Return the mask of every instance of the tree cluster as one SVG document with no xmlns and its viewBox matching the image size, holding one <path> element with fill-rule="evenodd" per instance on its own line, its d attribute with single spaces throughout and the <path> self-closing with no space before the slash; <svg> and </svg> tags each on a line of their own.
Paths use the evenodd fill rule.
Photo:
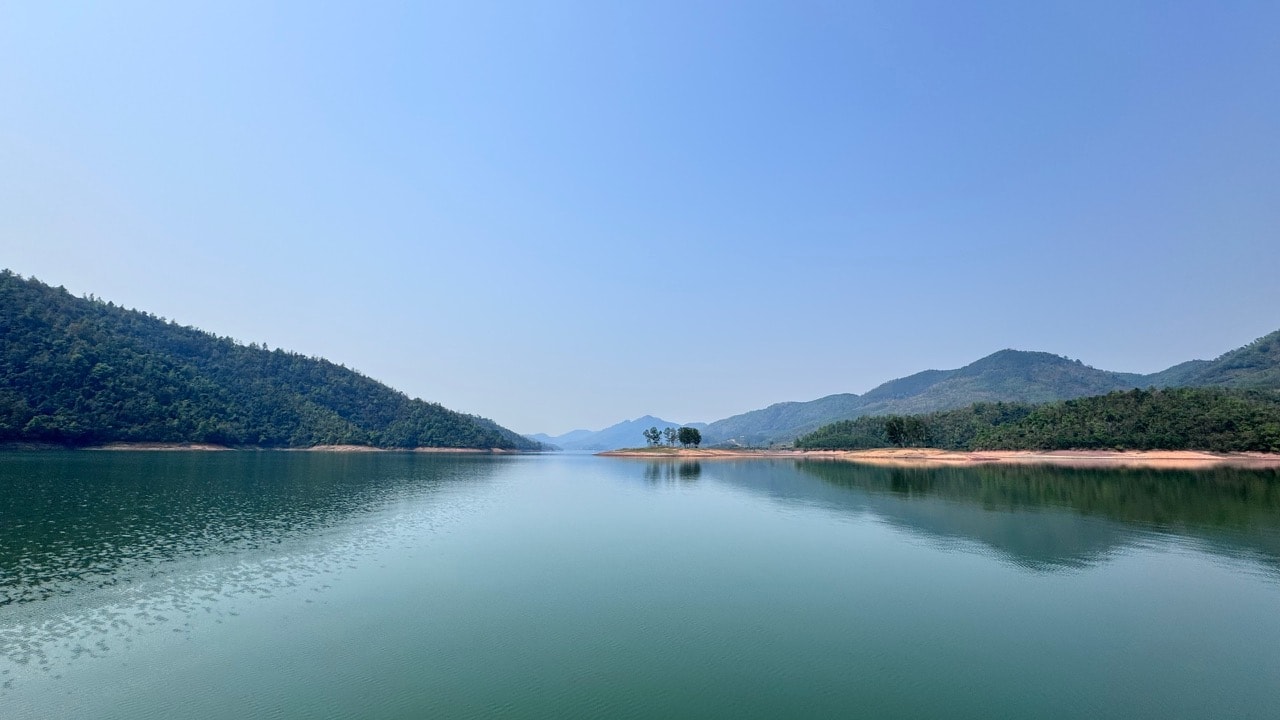
<svg viewBox="0 0 1280 720">
<path fill-rule="evenodd" d="M 642 433 L 648 445 L 654 447 L 664 444 L 674 447 L 677 442 L 682 446 L 699 446 L 702 440 L 700 431 L 696 428 L 682 427 L 678 429 L 670 427 L 660 430 L 655 425 Z"/>
</svg>

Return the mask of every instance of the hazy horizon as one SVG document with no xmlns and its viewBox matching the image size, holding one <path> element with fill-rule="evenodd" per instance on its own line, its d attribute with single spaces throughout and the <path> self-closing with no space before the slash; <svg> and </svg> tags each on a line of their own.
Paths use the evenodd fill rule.
<svg viewBox="0 0 1280 720">
<path fill-rule="evenodd" d="M 341 362 L 404 392 L 529 433 L 597 429 L 649 414 L 680 422 L 707 422 L 780 402 L 857 392 L 925 369 L 953 369 L 1004 348 L 1053 352 L 1105 370 L 1150 373 L 1189 359 L 1210 359 L 1280 328 L 1280 174 L 1279 5 L 1046 3 L 753 5 L 552 3 L 535 7 L 417 4 L 341 9 L 247 3 L 150 7 L 130 4 L 71 8 L 34 4 L 0 10 L 0 266 L 214 333 Z"/>
</svg>

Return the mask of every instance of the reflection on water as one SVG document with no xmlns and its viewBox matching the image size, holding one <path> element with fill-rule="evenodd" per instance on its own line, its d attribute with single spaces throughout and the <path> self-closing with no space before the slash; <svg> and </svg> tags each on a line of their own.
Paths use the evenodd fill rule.
<svg viewBox="0 0 1280 720">
<path fill-rule="evenodd" d="M 0 454 L 0 610 L 7 621 L 0 625 L 0 653 L 16 663 L 49 666 L 55 649 L 68 658 L 105 653 L 115 644 L 132 644 L 138 633 L 161 627 L 182 633 L 196 615 L 218 619 L 235 613 L 237 600 L 268 598 L 284 590 L 323 591 L 326 576 L 349 566 L 370 548 L 393 542 L 398 533 L 418 533 L 450 520 L 461 509 L 443 497 L 444 484 L 484 480 L 497 466 L 491 461 L 394 454 L 232 453 L 76 453 Z"/>
<path fill-rule="evenodd" d="M 1260 560 L 1273 569 L 1280 569 L 1280 474 L 1273 470 L 1245 470 L 1226 468 L 1198 471 L 1117 469 L 1109 470 L 1023 466 L 959 468 L 913 468 L 868 466 L 837 462 L 809 461 L 796 464 L 802 475 L 819 479 L 828 487 L 817 490 L 797 476 L 792 487 L 781 489 L 776 475 L 769 485 L 769 493 L 820 501 L 831 507 L 873 513 L 886 521 L 932 538 L 969 540 L 1005 554 L 1011 561 L 1029 568 L 1050 570 L 1091 565 L 1156 535 L 1193 543 L 1214 554 Z M 750 477 L 735 473 L 738 483 Z"/>
<path fill-rule="evenodd" d="M 1083 469 L 1048 466 L 996 466 L 927 468 L 884 467 L 825 460 L 751 459 L 710 462 L 686 472 L 675 462 L 649 462 L 642 475 L 651 484 L 673 484 L 688 477 L 702 477 L 769 497 L 779 503 L 804 507 L 820 507 L 856 517 L 870 517 L 939 544 L 949 550 L 995 552 L 1008 562 L 1035 572 L 1089 567 L 1132 548 L 1153 542 L 1188 543 L 1218 556 L 1258 563 L 1270 573 L 1280 574 L 1280 471 L 1222 468 L 1199 471 L 1123 469 Z"/>
<path fill-rule="evenodd" d="M 1276 717 L 1280 696 L 1263 678 L 1280 676 L 1280 575 L 1278 482 L 1275 473 L 1088 471 L 1047 468 L 894 469 L 786 460 L 647 461 L 584 457 L 456 458 L 401 455 L 50 453 L 0 456 L 0 712 L 4 718 L 335 717 L 924 717 Z"/>
<path fill-rule="evenodd" d="M 457 479 L 459 472 L 491 469 L 492 464 L 391 454 L 239 453 L 163 453 L 89 454 L 85 453 L 8 455 L 0 458 L 0 606 L 47 598 L 58 593 L 81 592 L 86 585 L 104 586 L 132 581 L 140 573 L 153 573 L 157 561 L 239 552 L 283 543 L 289 536 L 318 531 L 354 514 L 371 511 L 408 492 L 419 496 L 437 491 L 442 475 Z"/>
<path fill-rule="evenodd" d="M 644 468 L 644 479 L 651 484 L 670 484 L 697 480 L 702 472 L 702 464 L 697 461 L 649 461 Z"/>
</svg>

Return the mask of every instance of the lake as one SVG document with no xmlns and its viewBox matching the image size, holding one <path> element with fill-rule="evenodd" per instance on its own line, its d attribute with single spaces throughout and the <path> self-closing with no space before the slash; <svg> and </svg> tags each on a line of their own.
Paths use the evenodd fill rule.
<svg viewBox="0 0 1280 720">
<path fill-rule="evenodd" d="M 47 452 L 0 454 L 0 715 L 6 718 L 830 718 L 1280 718 L 1280 475 L 1273 471 L 1172 472 L 1051 468 L 886 469 L 833 462 L 780 460 L 658 461 L 577 456 L 456 456 L 266 452 Z"/>
</svg>

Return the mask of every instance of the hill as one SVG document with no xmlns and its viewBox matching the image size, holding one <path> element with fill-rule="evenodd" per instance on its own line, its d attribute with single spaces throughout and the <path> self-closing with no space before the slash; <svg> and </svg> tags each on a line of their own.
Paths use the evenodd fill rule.
<svg viewBox="0 0 1280 720">
<path fill-rule="evenodd" d="M 956 450 L 1068 450 L 1072 449 L 1183 450 L 1280 452 L 1280 391 L 1225 388 L 1135 389 L 1039 405 L 995 403 L 978 403 L 967 408 L 906 416 L 867 416 L 835 422 L 797 439 L 795 446 L 808 449 L 859 449 L 896 446 L 927 447 Z"/>
<path fill-rule="evenodd" d="M 774 404 L 760 410 L 751 411 L 710 423 L 703 432 L 705 444 L 739 445 L 748 447 L 763 446 L 779 442 L 788 442 L 798 435 L 815 429 L 837 418 L 851 417 L 861 413 L 862 397 L 848 393 L 832 395 L 806 402 L 786 402 Z"/>
<path fill-rule="evenodd" d="M 783 403 L 711 423 L 704 433 L 709 443 L 752 445 L 784 443 L 836 420 L 868 415 L 922 413 L 967 406 L 976 402 L 1015 402 L 1034 403 L 1092 395 L 1142 386 L 1144 375 L 1098 370 L 1075 360 L 1048 353 L 1005 349 L 955 370 L 928 370 L 885 383 L 860 396 L 851 394 L 833 395 L 809 402 Z"/>
<path fill-rule="evenodd" d="M 1195 386 L 1214 386 L 1244 388 L 1280 388 L 1280 329 L 1245 346 L 1229 352 L 1212 361 L 1184 363 L 1156 375 L 1163 375 L 1178 371 L 1171 379 L 1170 385 Z"/>
<path fill-rule="evenodd" d="M 632 420 L 626 420 L 597 431 L 579 429 L 557 436 L 551 436 L 544 434 L 536 434 L 529 437 L 547 445 L 554 445 L 566 451 L 596 452 L 644 445 L 643 431 L 656 426 L 659 430 L 669 427 L 678 428 L 683 426 L 694 427 L 700 430 L 706 426 L 700 423 L 682 424 L 668 421 L 649 415 Z"/>
<path fill-rule="evenodd" d="M 325 360 L 238 342 L 99 300 L 81 298 L 6 270 L 0 272 L 0 442 L 38 442 L 82 446 L 113 442 L 187 442 L 259 447 L 300 447 L 347 444 L 394 448 L 422 447 L 537 450 L 539 446 L 490 420 L 453 411 L 406 395 L 352 370 Z"/>
<path fill-rule="evenodd" d="M 1113 391 L 1139 388 L 1196 387 L 1280 388 L 1280 330 L 1211 361 L 1191 360 L 1150 375 L 1105 371 L 1055 354 L 1005 349 L 955 370 L 928 370 L 884 383 L 862 395 L 843 394 L 827 396 L 813 401 L 781 403 L 714 422 L 703 432 L 708 444 L 756 446 L 785 443 L 834 421 L 874 415 L 919 414 L 961 408 L 977 403 L 1015 403 L 1034 404 L 1107 394 Z"/>
</svg>

